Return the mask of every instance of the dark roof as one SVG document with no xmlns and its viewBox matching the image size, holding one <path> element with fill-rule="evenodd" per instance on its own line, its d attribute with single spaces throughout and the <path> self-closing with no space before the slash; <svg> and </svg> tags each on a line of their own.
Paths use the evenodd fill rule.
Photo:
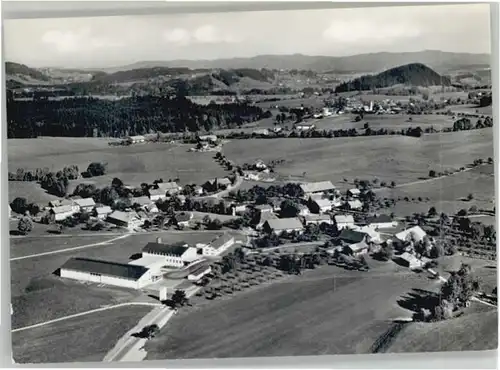
<svg viewBox="0 0 500 370">
<path fill-rule="evenodd" d="M 340 239 L 347 242 L 356 243 L 363 241 L 367 234 L 357 231 L 349 229 L 343 229 L 339 236 L 339 240 Z"/>
<path fill-rule="evenodd" d="M 367 218 L 366 221 L 368 224 L 373 223 L 389 223 L 393 221 L 391 217 L 388 215 L 382 214 L 382 215 L 370 217 Z"/>
<path fill-rule="evenodd" d="M 137 280 L 143 276 L 148 270 L 148 269 L 142 266 L 133 265 L 114 262 L 76 257 L 68 260 L 61 268 L 71 270 L 90 273 L 95 273 L 103 275 L 117 277 L 132 280 Z"/>
<path fill-rule="evenodd" d="M 182 242 L 177 243 L 173 244 L 166 244 L 154 242 L 149 242 L 142 250 L 142 252 L 151 253 L 163 254 L 167 255 L 182 256 L 188 248 L 186 243 Z"/>
</svg>

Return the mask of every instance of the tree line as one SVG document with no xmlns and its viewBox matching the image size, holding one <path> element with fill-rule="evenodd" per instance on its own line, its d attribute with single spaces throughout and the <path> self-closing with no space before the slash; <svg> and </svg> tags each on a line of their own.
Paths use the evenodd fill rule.
<svg viewBox="0 0 500 370">
<path fill-rule="evenodd" d="M 245 103 L 240 103 L 199 105 L 186 98 L 181 97 L 139 96 L 112 101 L 87 97 L 57 100 L 48 100 L 40 99 L 29 101 L 7 100 L 8 138 L 30 138 L 40 136 L 103 137 L 122 137 L 130 135 L 140 135 L 152 132 L 194 132 L 202 130 L 209 131 L 214 128 L 237 128 L 244 123 L 256 121 L 266 114 L 261 108 Z"/>
</svg>

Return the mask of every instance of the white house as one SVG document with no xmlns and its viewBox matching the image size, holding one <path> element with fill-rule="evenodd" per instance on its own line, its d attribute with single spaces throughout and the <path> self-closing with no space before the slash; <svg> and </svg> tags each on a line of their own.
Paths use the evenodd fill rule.
<svg viewBox="0 0 500 370">
<path fill-rule="evenodd" d="M 150 201 L 150 198 L 146 196 L 141 196 L 139 197 L 135 197 L 131 198 L 131 203 L 134 207 L 134 205 L 138 205 L 143 209 L 147 208 L 145 207 L 152 204 L 153 203 L 151 199 Z"/>
<path fill-rule="evenodd" d="M 71 207 L 73 213 L 79 212 L 80 208 L 80 206 L 70 199 L 64 199 L 60 200 L 54 200 L 49 202 L 49 206 L 53 208 L 67 206 Z"/>
<path fill-rule="evenodd" d="M 232 246 L 235 242 L 234 236 L 227 234 L 223 234 L 222 236 L 218 237 L 214 240 L 207 246 L 203 247 L 202 251 L 203 255 L 210 256 L 214 256 L 219 255 Z"/>
<path fill-rule="evenodd" d="M 388 215 L 378 215 L 380 216 L 376 216 L 367 218 L 366 222 L 367 226 L 368 226 L 375 229 L 385 229 L 397 227 L 398 223 L 398 222 L 394 220 Z"/>
<path fill-rule="evenodd" d="M 70 205 L 65 205 L 63 206 L 53 207 L 50 211 L 55 221 L 61 221 L 71 216 L 77 212 L 73 209 L 75 208 Z"/>
<path fill-rule="evenodd" d="M 311 214 L 304 217 L 305 223 L 306 225 L 311 224 L 316 224 L 318 225 L 324 223 L 331 224 L 329 225 L 333 224 L 333 221 L 329 215 L 321 214 Z"/>
<path fill-rule="evenodd" d="M 309 209 L 306 205 L 302 204 L 300 204 L 298 205 L 299 211 L 299 216 L 305 216 L 310 214 L 310 210 Z"/>
<path fill-rule="evenodd" d="M 367 234 L 369 237 L 370 241 L 376 244 L 381 244 L 383 241 L 380 234 L 374 228 L 367 226 L 364 226 L 360 227 L 354 227 L 353 230 Z"/>
<path fill-rule="evenodd" d="M 318 182 L 313 182 L 300 184 L 300 187 L 304 193 L 305 197 L 305 199 L 308 199 L 311 195 L 316 194 L 326 193 L 330 193 L 335 191 L 335 186 L 330 182 L 332 181 L 322 181 Z"/>
<path fill-rule="evenodd" d="M 350 189 L 347 191 L 347 195 L 350 197 L 355 198 L 359 197 L 360 193 L 360 189 L 356 188 L 352 188 L 354 189 Z"/>
<path fill-rule="evenodd" d="M 114 211 L 106 217 L 106 221 L 115 225 L 128 228 L 130 229 L 134 229 L 140 226 L 143 222 L 135 212 Z"/>
<path fill-rule="evenodd" d="M 337 229 L 340 230 L 347 228 L 354 228 L 355 226 L 354 219 L 352 215 L 335 215 L 334 218 Z"/>
<path fill-rule="evenodd" d="M 197 259 L 197 249 L 193 247 L 189 247 L 186 243 L 166 244 L 162 243 L 161 238 L 157 238 L 157 241 L 148 243 L 142 250 L 143 258 L 149 256 L 158 257 L 163 261 L 165 266 L 177 267 L 179 268 L 184 266 Z"/>
<path fill-rule="evenodd" d="M 105 219 L 112 211 L 111 207 L 107 206 L 102 206 L 100 207 L 96 207 L 94 211 L 94 215 L 99 219 Z"/>
<path fill-rule="evenodd" d="M 307 131 L 312 130 L 316 127 L 315 126 L 314 124 L 300 123 L 301 124 L 297 124 L 293 127 L 297 130 L 302 131 Z"/>
<path fill-rule="evenodd" d="M 192 217 L 194 217 L 192 212 L 179 212 L 174 215 L 174 223 L 179 226 L 185 227 L 189 226 L 190 221 L 194 218 Z"/>
<path fill-rule="evenodd" d="M 356 199 L 348 201 L 346 203 L 347 208 L 351 210 L 360 210 L 363 208 L 363 204 L 360 200 Z"/>
<path fill-rule="evenodd" d="M 218 138 L 217 137 L 216 135 L 200 135 L 198 138 L 200 142 L 203 142 L 216 143 Z"/>
<path fill-rule="evenodd" d="M 398 257 L 401 263 L 412 270 L 421 268 L 424 266 L 423 265 L 422 261 L 412 254 L 407 252 L 405 252 L 398 256 Z"/>
<path fill-rule="evenodd" d="M 144 208 L 147 212 L 152 213 L 158 213 L 159 211 L 159 210 L 155 203 L 151 203 L 149 204 L 144 206 Z"/>
<path fill-rule="evenodd" d="M 176 182 L 166 182 L 162 183 L 157 183 L 157 187 L 166 194 L 171 195 L 175 194 L 182 190 L 182 186 L 181 188 Z"/>
<path fill-rule="evenodd" d="M 131 136 L 127 137 L 127 142 L 131 144 L 140 143 L 146 142 L 145 141 L 145 137 L 141 135 L 136 135 L 138 136 Z"/>
<path fill-rule="evenodd" d="M 284 232 L 290 232 L 294 231 L 301 232 L 303 231 L 303 225 L 301 221 L 297 218 L 284 218 L 282 219 L 270 219 L 265 222 L 263 226 L 264 230 L 269 233 L 280 234 Z"/>
<path fill-rule="evenodd" d="M 273 212 L 273 207 L 271 205 L 267 204 L 262 204 L 260 205 L 256 205 L 254 208 L 256 211 L 260 213 Z"/>
<path fill-rule="evenodd" d="M 263 170 L 267 169 L 267 165 L 261 160 L 257 160 L 254 164 L 254 166 L 256 169 Z"/>
<path fill-rule="evenodd" d="M 149 284 L 161 279 L 161 275 L 155 275 L 148 269 L 142 266 L 138 266 L 101 260 L 76 257 L 77 258 L 70 258 L 60 269 L 60 277 L 65 278 L 93 282 L 99 284 L 104 284 L 135 289 L 140 289 Z"/>
<path fill-rule="evenodd" d="M 194 282 L 198 281 L 211 272 L 212 270 L 210 266 L 205 264 L 202 264 L 189 273 L 188 277 L 187 277 L 189 281 L 194 281 Z"/>
<path fill-rule="evenodd" d="M 79 206 L 80 210 L 80 211 L 91 212 L 95 206 L 95 201 L 92 199 L 94 198 L 82 198 L 78 199 L 73 199 L 74 203 L 75 203 Z"/>
<path fill-rule="evenodd" d="M 410 237 L 413 241 L 418 242 L 422 241 L 427 234 L 424 230 L 422 230 L 419 226 L 415 226 L 395 234 L 395 238 L 402 242 L 408 241 Z"/>
<path fill-rule="evenodd" d="M 151 201 L 155 202 L 159 200 L 162 200 L 167 199 L 166 191 L 161 190 L 163 189 L 157 188 L 159 189 L 150 189 L 149 192 L 149 197 Z"/>
<path fill-rule="evenodd" d="M 365 233 L 349 229 L 343 229 L 338 238 L 341 243 L 345 244 L 345 250 L 353 255 L 358 255 L 363 254 L 368 252 L 369 248 L 368 244 L 371 240 L 369 235 Z"/>
<path fill-rule="evenodd" d="M 332 203 L 329 199 L 325 198 L 310 198 L 309 205 L 311 212 L 315 213 L 319 213 L 319 214 L 330 211 L 332 208 Z"/>
</svg>

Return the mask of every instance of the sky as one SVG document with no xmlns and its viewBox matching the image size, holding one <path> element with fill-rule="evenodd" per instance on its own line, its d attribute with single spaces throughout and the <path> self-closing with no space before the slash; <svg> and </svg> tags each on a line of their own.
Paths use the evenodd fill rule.
<svg viewBox="0 0 500 370">
<path fill-rule="evenodd" d="M 123 16 L 105 17 L 4 20 L 4 60 L 21 63 L 34 67 L 102 68 L 129 64 L 140 61 L 187 60 L 244 57 L 266 54 L 295 54 L 341 56 L 385 51 L 390 52 L 405 52 L 427 50 L 478 53 L 490 53 L 490 24 L 489 5 L 485 4 L 461 5 L 408 6 L 400 7 L 277 11 L 239 12 L 227 13 Z"/>
</svg>

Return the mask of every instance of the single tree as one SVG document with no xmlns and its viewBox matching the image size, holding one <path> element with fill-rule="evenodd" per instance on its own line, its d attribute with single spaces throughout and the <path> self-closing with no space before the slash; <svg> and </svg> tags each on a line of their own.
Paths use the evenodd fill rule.
<svg viewBox="0 0 500 370">
<path fill-rule="evenodd" d="M 24 235 L 32 231 L 33 227 L 33 223 L 30 217 L 24 216 L 19 220 L 17 228 L 18 228 L 18 231 Z"/>
</svg>

